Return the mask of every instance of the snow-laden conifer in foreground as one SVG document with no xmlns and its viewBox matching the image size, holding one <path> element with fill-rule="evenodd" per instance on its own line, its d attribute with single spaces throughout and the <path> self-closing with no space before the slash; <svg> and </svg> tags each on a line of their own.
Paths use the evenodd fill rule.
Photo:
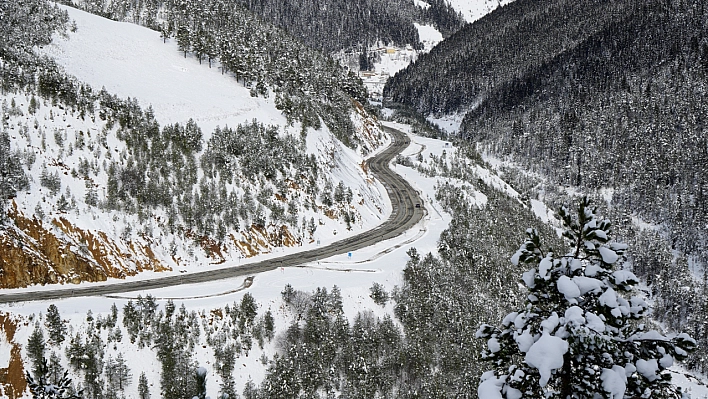
<svg viewBox="0 0 708 399">
<path fill-rule="evenodd" d="M 529 293 L 524 307 L 505 316 L 501 328 L 482 324 L 476 336 L 487 340 L 487 348 L 481 356 L 491 364 L 492 368 L 482 375 L 478 393 L 481 399 L 558 398 L 682 398 L 680 390 L 671 384 L 671 377 L 666 369 L 695 349 L 695 341 L 686 334 L 666 336 L 656 331 L 648 330 L 639 322 L 649 310 L 648 304 L 638 296 L 630 296 L 637 280 L 632 272 L 616 269 L 627 246 L 610 240 L 610 222 L 597 218 L 587 199 L 582 199 L 576 217 L 572 217 L 564 207 L 559 213 L 565 228 L 563 235 L 570 242 L 572 250 L 564 256 L 558 256 L 550 250 L 543 251 L 537 231 L 533 228 L 527 231 L 528 238 L 512 258 L 513 263 L 526 263 L 535 266 L 522 276 Z"/>
</svg>

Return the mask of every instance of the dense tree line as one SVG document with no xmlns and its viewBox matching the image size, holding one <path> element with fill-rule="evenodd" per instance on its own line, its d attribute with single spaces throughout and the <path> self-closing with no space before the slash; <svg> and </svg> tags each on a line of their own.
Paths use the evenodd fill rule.
<svg viewBox="0 0 708 399">
<path fill-rule="evenodd" d="M 335 394 L 345 398 L 389 397 L 395 393 L 401 382 L 399 377 L 401 370 L 402 342 L 403 338 L 400 330 L 389 316 L 380 319 L 369 312 L 360 312 L 351 322 L 344 316 L 342 299 L 339 289 L 335 286 L 330 290 L 321 287 L 310 293 L 295 290 L 288 284 L 282 293 L 283 300 L 293 318 L 292 324 L 278 338 L 279 353 L 269 362 L 266 376 L 260 386 L 247 386 L 243 393 L 246 398 L 271 398 L 330 397 Z"/>
<path fill-rule="evenodd" d="M 435 25 L 446 37 L 464 25 L 461 16 L 445 1 L 432 1 L 430 7 L 426 8 L 417 7 L 412 0 L 383 1 L 377 0 L 368 0 L 355 2 L 311 0 L 307 1 L 242 0 L 243 4 L 256 13 L 300 38 L 310 47 L 324 50 L 328 52 L 366 48 L 380 44 L 393 44 L 402 47 L 406 45 L 421 46 L 416 28 L 412 22 L 425 22 Z"/>
<path fill-rule="evenodd" d="M 16 193 L 21 190 L 29 187 L 29 182 L 22 166 L 19 154 L 13 152 L 10 147 L 10 138 L 6 131 L 0 132 L 0 214 L 4 214 L 5 205 L 8 200 L 15 197 Z M 0 220 L 3 218 L 0 215 Z"/>
<path fill-rule="evenodd" d="M 217 128 L 201 154 L 203 143 L 201 129 L 191 120 L 184 125 L 176 124 L 160 128 L 149 109 L 144 112 L 129 99 L 118 115 L 114 115 L 119 125 L 117 134 L 127 145 L 127 149 L 108 165 L 108 177 L 106 199 L 97 205 L 136 214 L 144 220 L 152 211 L 161 210 L 166 213 L 166 225 L 169 231 L 223 242 L 229 232 L 247 229 L 251 226 L 288 225 L 305 237 L 305 222 L 300 223 L 302 209 L 314 209 L 319 206 L 343 209 L 337 214 L 348 226 L 354 222 L 355 215 L 347 210 L 353 199 L 352 191 L 341 183 L 336 188 L 320 170 L 314 155 L 307 156 L 303 137 L 281 133 L 277 127 L 263 125 L 255 121 L 235 128 Z M 314 226 L 306 230 L 313 234 Z"/>
<path fill-rule="evenodd" d="M 396 314 L 402 322 L 408 345 L 406 353 L 411 355 L 410 365 L 416 366 L 410 373 L 409 387 L 411 398 L 414 392 L 425 392 L 425 396 L 477 398 L 477 382 L 482 370 L 477 354 L 483 346 L 474 339 L 478 326 L 488 318 L 499 321 L 507 311 L 521 300 L 521 292 L 516 280 L 510 276 L 521 274 L 518 267 L 507 262 L 516 249 L 526 227 L 533 226 L 558 249 L 564 247 L 553 230 L 544 225 L 520 202 L 506 193 L 482 183 L 475 171 L 481 160 L 473 151 L 460 151 L 453 159 L 433 158 L 424 162 L 429 173 L 459 179 L 463 184 L 439 184 L 436 197 L 446 211 L 453 215 L 450 226 L 441 234 L 438 245 L 439 256 L 412 253 L 403 275 L 404 283 L 394 295 Z M 481 207 L 470 199 L 475 191 L 483 193 L 488 201 Z M 419 168 L 422 162 L 415 162 Z"/>
<path fill-rule="evenodd" d="M 141 364 L 130 364 L 114 344 L 127 339 L 137 349 L 148 348 L 153 351 L 160 365 L 160 398 L 206 397 L 205 381 L 207 369 L 199 366 L 194 358 L 196 346 L 204 342 L 213 350 L 214 367 L 222 379 L 219 397 L 239 398 L 233 374 L 236 359 L 249 353 L 256 344 L 261 348 L 275 337 L 274 319 L 270 310 L 259 314 L 259 305 L 248 292 L 238 303 L 213 310 L 208 314 L 189 311 L 182 305 L 178 307 L 171 301 L 167 301 L 161 309 L 154 297 L 149 296 L 130 300 L 120 311 L 114 303 L 108 315 L 95 315 L 89 310 L 83 323 L 68 328 L 56 306 L 50 304 L 45 317 L 32 315 L 29 320 L 34 321 L 34 328 L 28 339 L 25 352 L 30 368 L 26 373 L 34 398 L 69 398 L 118 399 L 125 396 L 126 388 L 137 383 L 140 399 L 150 398 L 148 379 L 143 371 L 138 378 L 132 370 L 141 368 Z"/>
<path fill-rule="evenodd" d="M 298 2 L 290 1 L 255 0 L 239 0 L 232 3 L 244 6 L 264 20 L 286 31 L 303 42 L 311 48 L 330 52 L 342 50 L 355 50 L 379 44 L 410 45 L 421 46 L 416 28 L 412 22 L 429 23 L 435 25 L 446 37 L 464 25 L 464 19 L 444 0 L 429 1 L 430 7 L 423 8 L 416 6 L 412 0 L 396 0 L 392 2 L 377 0 L 368 0 L 355 2 L 311 0 Z M 161 30 L 161 16 L 177 4 L 181 11 L 191 7 L 199 7 L 202 11 L 210 9 L 194 2 L 183 2 L 179 4 L 162 0 L 151 0 L 139 2 L 129 1 L 90 0 L 92 1 L 73 1 L 89 12 L 109 18 L 128 21 Z M 214 58 L 214 54 L 207 51 L 204 55 L 208 58 Z M 209 46 L 209 38 L 196 47 L 205 44 Z"/>
<path fill-rule="evenodd" d="M 379 43 L 386 44 L 390 43 L 402 46 L 409 44 L 419 46 L 418 33 L 413 24 L 413 17 L 417 10 L 412 0 L 397 0 L 386 2 L 378 0 L 350 1 L 326 1 L 318 0 L 298 1 L 242 0 L 241 2 L 257 14 L 292 33 L 295 37 L 300 37 L 308 46 L 330 52 L 339 50 L 373 46 Z"/>
<path fill-rule="evenodd" d="M 447 114 L 457 112 L 464 112 L 486 98 L 488 94 L 501 84 L 532 71 L 601 30 L 606 25 L 620 20 L 633 6 L 631 1 L 612 2 L 601 0 L 574 2 L 566 0 L 557 0 L 546 2 L 535 0 L 524 0 L 513 2 L 497 9 L 483 18 L 464 27 L 389 80 L 383 94 L 390 102 L 405 104 L 424 114 Z"/>
<path fill-rule="evenodd" d="M 20 2 L 3 2 L 0 6 L 0 15 L 2 15 L 2 24 L 0 24 L 0 67 L 1 88 L 3 93 L 21 88 L 34 82 L 34 78 L 38 68 L 38 61 L 33 49 L 36 46 L 42 46 L 51 42 L 52 35 L 56 32 L 62 32 L 67 28 L 68 14 L 46 1 L 40 0 L 33 0 Z"/>
<path fill-rule="evenodd" d="M 3 2 L 0 6 L 0 15 L 2 19 L 0 26 L 0 92 L 13 91 L 35 82 L 35 75 L 41 64 L 33 52 L 33 47 L 49 44 L 53 32 L 62 31 L 67 27 L 68 15 L 43 0 L 21 2 Z M 7 120 L 3 117 L 0 135 L 0 220 L 5 216 L 4 207 L 7 201 L 15 196 L 17 191 L 29 188 L 29 182 L 23 170 L 19 154 L 14 153 L 10 147 L 10 138 L 6 131 Z M 14 104 L 3 103 L 2 115 L 12 116 L 21 113 Z"/>
</svg>

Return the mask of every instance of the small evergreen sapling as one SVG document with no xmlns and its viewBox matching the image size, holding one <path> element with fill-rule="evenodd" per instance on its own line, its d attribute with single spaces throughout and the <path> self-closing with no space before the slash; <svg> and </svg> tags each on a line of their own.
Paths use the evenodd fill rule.
<svg viewBox="0 0 708 399">
<path fill-rule="evenodd" d="M 203 367 L 198 367 L 195 372 L 194 376 L 197 395 L 192 399 L 207 399 L 206 393 L 207 381 L 206 383 L 207 377 L 207 370 Z"/>
<path fill-rule="evenodd" d="M 536 229 L 527 230 L 527 239 L 512 259 L 513 263 L 521 262 L 534 266 L 522 276 L 529 293 L 524 307 L 505 316 L 501 328 L 482 324 L 476 337 L 487 340 L 487 348 L 481 356 L 493 366 L 482 376 L 478 391 L 479 397 L 487 399 L 552 398 L 681 398 L 680 390 L 671 384 L 671 377 L 666 369 L 695 349 L 695 341 L 686 334 L 665 336 L 656 331 L 647 330 L 638 322 L 649 310 L 648 304 L 636 295 L 626 299 L 638 281 L 632 272 L 616 268 L 627 246 L 609 240 L 610 223 L 595 216 L 595 212 L 586 197 L 580 204 L 577 217 L 572 217 L 565 208 L 559 212 L 566 230 L 563 235 L 572 245 L 571 253 L 559 257 L 550 250 L 543 251 Z"/>
<path fill-rule="evenodd" d="M 33 365 L 32 369 L 35 376 L 39 376 L 41 371 L 42 361 L 45 355 L 46 343 L 44 337 L 43 331 L 37 322 L 33 331 L 27 341 L 26 352 Z"/>
<path fill-rule="evenodd" d="M 61 344 L 65 340 L 66 330 L 65 322 L 61 320 L 60 314 L 56 305 L 52 304 L 47 308 L 46 319 L 45 324 L 49 333 L 49 339 L 51 344 L 57 345 Z"/>
<path fill-rule="evenodd" d="M 139 378 L 138 389 L 138 395 L 139 399 L 150 399 L 150 397 L 149 384 L 146 376 L 144 372 L 142 372 Z"/>
</svg>

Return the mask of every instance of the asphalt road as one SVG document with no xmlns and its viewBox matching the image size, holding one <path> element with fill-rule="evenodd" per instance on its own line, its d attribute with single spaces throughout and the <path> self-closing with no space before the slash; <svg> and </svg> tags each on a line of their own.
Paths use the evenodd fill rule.
<svg viewBox="0 0 708 399">
<path fill-rule="evenodd" d="M 370 246 L 382 241 L 398 236 L 418 223 L 424 215 L 425 209 L 419 194 L 404 179 L 389 168 L 390 161 L 410 144 L 410 139 L 402 132 L 388 128 L 384 129 L 393 136 L 393 143 L 386 149 L 368 161 L 369 169 L 383 183 L 392 204 L 393 210 L 388 220 L 376 228 L 322 247 L 268 260 L 209 271 L 170 276 L 147 280 L 114 283 L 72 288 L 64 286 L 59 289 L 35 292 L 18 292 L 14 290 L 0 290 L 0 303 L 6 303 L 46 300 L 74 297 L 100 296 L 125 292 L 148 290 L 184 284 L 193 284 L 231 278 L 241 276 L 249 276 L 283 267 L 293 267 L 324 259 Z"/>
</svg>

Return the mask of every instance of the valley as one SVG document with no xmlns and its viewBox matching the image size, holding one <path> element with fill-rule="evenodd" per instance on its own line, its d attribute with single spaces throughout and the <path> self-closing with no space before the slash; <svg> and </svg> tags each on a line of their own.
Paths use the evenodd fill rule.
<svg viewBox="0 0 708 399">
<path fill-rule="evenodd" d="M 0 397 L 85 399 L 454 398 L 488 399 L 625 397 L 708 398 L 704 188 L 705 138 L 702 130 L 706 40 L 699 27 L 705 12 L 698 2 L 573 2 L 416 0 L 346 2 L 247 0 L 28 0 L 0 5 Z"/>
</svg>

